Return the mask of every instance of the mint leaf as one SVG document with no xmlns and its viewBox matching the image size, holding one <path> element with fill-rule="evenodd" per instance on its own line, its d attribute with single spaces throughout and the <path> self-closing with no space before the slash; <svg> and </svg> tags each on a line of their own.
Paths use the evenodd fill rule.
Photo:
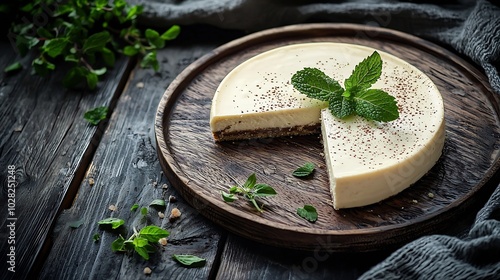
<svg viewBox="0 0 500 280">
<path fill-rule="evenodd" d="M 229 194 L 223 191 L 221 191 L 221 193 L 222 197 L 225 202 L 232 202 L 238 199 L 235 195 L 231 193 Z"/>
<path fill-rule="evenodd" d="M 328 107 L 331 113 L 336 117 L 341 119 L 351 115 L 356 114 L 370 120 L 387 122 L 397 119 L 399 115 L 396 99 L 384 91 L 379 89 L 368 89 L 381 77 L 382 65 L 382 61 L 378 52 L 374 51 L 370 56 L 366 58 L 355 67 L 350 77 L 345 80 L 345 90 L 334 80 L 329 77 L 320 70 L 313 68 L 305 68 L 295 73 L 291 79 L 292 85 L 300 92 L 309 97 L 324 101 L 328 101 Z"/>
<path fill-rule="evenodd" d="M 142 257 L 144 258 L 142 259 L 149 260 L 149 254 L 146 248 L 142 247 L 140 247 L 134 246 L 134 250 Z M 135 239 L 134 240 L 135 242 Z"/>
<path fill-rule="evenodd" d="M 293 86 L 300 92 L 308 97 L 324 101 L 330 101 L 333 97 L 337 96 L 341 96 L 344 91 L 337 81 L 329 77 L 324 73 L 320 70 L 315 68 L 305 68 L 297 72 L 292 76 L 291 81 Z"/>
<path fill-rule="evenodd" d="M 92 53 L 98 51 L 102 51 L 106 45 L 111 39 L 110 33 L 106 31 L 102 31 L 91 35 L 85 41 L 82 49 L 83 53 Z"/>
<path fill-rule="evenodd" d="M 82 219 L 78 220 L 77 220 L 69 223 L 69 226 L 74 229 L 76 229 L 80 227 L 80 226 L 84 224 L 84 220 Z"/>
<path fill-rule="evenodd" d="M 149 241 L 150 242 L 157 242 L 161 238 L 167 237 L 169 236 L 169 232 L 157 226 L 151 225 L 150 225 L 141 229 L 139 233 L 139 236 Z"/>
<path fill-rule="evenodd" d="M 171 27 L 165 32 L 160 36 L 163 40 L 172 40 L 176 38 L 177 38 L 180 33 L 180 26 L 176 25 L 174 25 Z"/>
<path fill-rule="evenodd" d="M 146 246 L 149 242 L 148 240 L 142 237 L 137 237 L 133 239 L 133 243 L 135 247 L 142 247 Z"/>
<path fill-rule="evenodd" d="M 307 162 L 302 166 L 293 171 L 292 175 L 298 177 L 305 177 L 310 175 L 314 171 L 315 167 L 313 163 Z"/>
<path fill-rule="evenodd" d="M 266 184 L 256 184 L 254 188 L 253 189 L 253 193 L 254 197 L 257 196 L 263 197 L 268 196 L 273 196 L 277 194 L 275 190 L 273 188 Z"/>
<path fill-rule="evenodd" d="M 4 73 L 13 73 L 18 71 L 22 69 L 23 67 L 21 63 L 19 62 L 15 62 L 11 64 L 4 68 Z"/>
<path fill-rule="evenodd" d="M 357 114 L 367 119 L 386 122 L 394 120 L 398 118 L 399 116 L 398 108 L 394 97 L 382 90 L 376 89 L 370 89 L 360 93 L 358 93 L 355 98 L 354 96 L 356 109 Z"/>
<path fill-rule="evenodd" d="M 298 208 L 297 210 L 297 214 L 301 217 L 311 222 L 313 222 L 317 221 L 318 215 L 317 211 L 316 211 L 315 207 L 314 207 L 310 205 L 304 205 L 304 207 L 302 208 Z"/>
<path fill-rule="evenodd" d="M 151 67 L 156 71 L 158 71 L 160 67 L 156 55 L 156 51 L 151 51 L 144 56 L 143 59 L 140 64 L 142 66 L 140 67 L 146 68 Z"/>
<path fill-rule="evenodd" d="M 205 265 L 206 264 L 206 260 L 202 258 L 192 255 L 179 255 L 175 254 L 171 256 L 174 260 L 183 265 L 189 267 L 201 267 Z"/>
<path fill-rule="evenodd" d="M 88 111 L 84 114 L 84 119 L 88 121 L 91 124 L 95 126 L 96 125 L 102 120 L 106 119 L 108 111 L 108 108 L 104 106 L 100 107 L 98 107 Z"/>
<path fill-rule="evenodd" d="M 254 188 L 256 181 L 256 177 L 255 173 L 254 173 L 250 175 L 247 179 L 243 186 L 243 188 L 250 189 Z"/>
<path fill-rule="evenodd" d="M 354 101 L 349 99 L 349 98 L 344 97 L 344 95 L 334 95 L 329 101 L 328 107 L 332 114 L 336 117 L 342 119 L 355 113 L 355 105 Z"/>
<path fill-rule="evenodd" d="M 137 204 L 135 204 L 131 207 L 130 211 L 135 212 L 139 207 L 139 205 Z"/>
<path fill-rule="evenodd" d="M 94 242 L 98 242 L 100 240 L 100 236 L 99 233 L 95 233 L 92 238 Z"/>
<path fill-rule="evenodd" d="M 366 58 L 354 68 L 353 72 L 349 78 L 345 80 L 344 85 L 347 91 L 353 92 L 357 92 L 365 90 L 369 88 L 380 78 L 382 69 L 382 61 L 380 56 L 378 52 L 374 51 L 370 56 Z"/>
<path fill-rule="evenodd" d="M 144 207 L 142 207 L 141 209 L 141 213 L 144 217 L 145 216 L 148 214 L 148 208 Z"/>
<path fill-rule="evenodd" d="M 151 207 L 162 207 L 162 208 L 166 207 L 165 200 L 161 199 L 156 199 L 152 201 L 149 205 Z"/>
<path fill-rule="evenodd" d="M 51 57 L 54 58 L 62 54 L 67 46 L 69 41 L 65 38 L 56 38 L 54 39 L 46 40 L 42 48 L 42 50 L 46 53 Z"/>
<path fill-rule="evenodd" d="M 112 242 L 111 247 L 113 252 L 122 251 L 126 250 L 125 249 L 125 243 L 124 245 L 125 239 L 121 236 L 120 235 L 117 239 Z"/>
<path fill-rule="evenodd" d="M 125 223 L 125 221 L 121 219 L 117 218 L 109 217 L 111 218 L 109 218 L 99 221 L 98 222 L 99 225 L 111 225 L 112 229 L 115 229 L 119 227 Z"/>
</svg>

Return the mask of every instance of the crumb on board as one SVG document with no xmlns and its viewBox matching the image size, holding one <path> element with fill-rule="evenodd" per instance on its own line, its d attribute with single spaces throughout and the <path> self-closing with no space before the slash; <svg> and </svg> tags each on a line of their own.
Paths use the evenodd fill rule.
<svg viewBox="0 0 500 280">
<path fill-rule="evenodd" d="M 173 208 L 171 211 L 171 213 L 169 219 L 172 222 L 179 218 L 181 216 L 181 212 L 177 209 L 179 208 Z"/>
<path fill-rule="evenodd" d="M 163 219 L 165 216 L 166 215 L 162 212 L 158 212 L 158 215 L 160 219 Z"/>
<path fill-rule="evenodd" d="M 158 242 L 159 242 L 160 245 L 165 246 L 166 246 L 168 242 L 167 239 L 168 238 L 163 237 L 165 238 L 160 238 Z"/>
<path fill-rule="evenodd" d="M 109 205 L 108 209 L 112 211 L 116 211 L 117 209 L 117 208 L 114 204 L 110 204 L 112 205 Z"/>
<path fill-rule="evenodd" d="M 95 183 L 94 178 L 90 177 L 89 179 L 88 177 L 88 182 L 90 186 L 93 186 Z"/>
<path fill-rule="evenodd" d="M 150 275 L 152 272 L 151 268 L 147 267 L 145 267 L 143 271 L 144 274 L 146 275 Z"/>
<path fill-rule="evenodd" d="M 431 192 L 429 192 L 428 195 L 429 198 L 434 198 L 434 194 Z"/>
</svg>

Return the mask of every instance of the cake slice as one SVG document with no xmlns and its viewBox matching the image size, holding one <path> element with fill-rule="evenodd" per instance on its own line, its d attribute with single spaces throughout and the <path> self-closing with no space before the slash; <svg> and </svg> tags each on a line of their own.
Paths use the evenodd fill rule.
<svg viewBox="0 0 500 280">
<path fill-rule="evenodd" d="M 389 54 L 379 51 L 383 62 L 382 75 L 372 87 L 384 90 L 397 99 L 399 118 L 390 122 L 369 121 L 357 116 L 339 119 L 332 115 L 325 102 L 310 99 L 293 88 L 290 81 L 294 73 L 306 67 L 317 68 L 341 83 L 350 76 L 356 64 L 373 53 L 374 49 L 357 45 L 337 43 L 304 43 L 277 48 L 256 56 L 239 65 L 224 78 L 214 96 L 211 109 L 210 124 L 215 140 L 219 141 L 316 133 L 321 130 L 326 164 L 328 171 L 333 204 L 335 209 L 363 206 L 375 203 L 398 193 L 414 183 L 429 171 L 439 158 L 444 145 L 445 129 L 443 100 L 437 88 L 427 76 L 411 65 Z"/>
</svg>

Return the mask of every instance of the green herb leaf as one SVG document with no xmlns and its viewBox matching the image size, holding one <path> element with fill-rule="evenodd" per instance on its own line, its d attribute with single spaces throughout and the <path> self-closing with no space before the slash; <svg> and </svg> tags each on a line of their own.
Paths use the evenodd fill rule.
<svg viewBox="0 0 500 280">
<path fill-rule="evenodd" d="M 275 190 L 273 188 L 266 184 L 256 184 L 253 190 L 254 197 L 255 196 L 265 197 L 268 196 L 273 196 L 277 194 Z"/>
<path fill-rule="evenodd" d="M 92 90 L 96 88 L 98 80 L 98 76 L 93 72 L 87 72 L 86 77 L 88 87 Z M 105 117 L 104 118 L 105 120 Z"/>
<path fill-rule="evenodd" d="M 86 73 L 89 71 L 85 68 L 80 66 L 76 66 L 71 68 L 65 76 L 63 80 L 63 85 L 68 88 L 72 88 L 77 86 L 78 85 L 86 79 Z M 77 57 L 76 60 L 78 60 Z"/>
<path fill-rule="evenodd" d="M 250 175 L 247 179 L 243 186 L 243 188 L 247 189 L 251 189 L 254 188 L 254 187 L 256 183 L 256 177 L 255 173 L 254 173 Z"/>
<path fill-rule="evenodd" d="M 172 40 L 176 38 L 177 38 L 180 33 L 180 26 L 176 25 L 174 25 L 171 27 L 165 32 L 160 36 L 163 40 Z"/>
<path fill-rule="evenodd" d="M 304 205 L 304 207 L 302 208 L 298 208 L 297 210 L 297 214 L 301 217 L 311 222 L 313 222 L 317 221 L 318 215 L 317 211 L 316 211 L 315 207 L 314 207 L 310 205 Z"/>
<path fill-rule="evenodd" d="M 221 193 L 222 197 L 225 202 L 232 202 L 238 199 L 234 194 L 230 193 L 229 194 L 223 191 L 221 191 Z"/>
<path fill-rule="evenodd" d="M 161 238 L 167 237 L 169 236 L 169 232 L 157 226 L 151 225 L 150 225 L 141 229 L 139 233 L 139 236 L 149 241 L 150 242 L 156 243 Z"/>
<path fill-rule="evenodd" d="M 121 236 L 120 235 L 117 239 L 112 242 L 111 247 L 113 252 L 121 251 L 125 251 L 125 247 L 124 245 L 125 239 Z"/>
<path fill-rule="evenodd" d="M 69 223 L 69 226 L 74 229 L 76 229 L 80 227 L 80 226 L 84 224 L 84 220 L 82 219 L 75 221 Z"/>
<path fill-rule="evenodd" d="M 332 79 L 320 70 L 315 68 L 305 68 L 297 72 L 292 76 L 291 81 L 293 86 L 303 94 L 311 98 L 312 98 L 324 101 L 329 101 L 334 96 L 341 96 L 344 91 L 338 82 Z"/>
<path fill-rule="evenodd" d="M 158 207 L 165 208 L 166 206 L 165 200 L 163 199 L 156 199 L 152 201 L 149 205 L 151 207 Z"/>
<path fill-rule="evenodd" d="M 98 107 L 88 111 L 84 114 L 84 119 L 88 121 L 91 124 L 95 126 L 96 125 L 102 120 L 106 119 L 108 112 L 108 108 L 104 106 L 100 107 Z"/>
<path fill-rule="evenodd" d="M 139 205 L 138 204 L 134 204 L 131 208 L 130 211 L 131 211 L 135 212 L 139 207 Z"/>
<path fill-rule="evenodd" d="M 21 63 L 19 62 L 15 62 L 11 64 L 4 68 L 4 73 L 13 73 L 22 70 L 23 67 Z"/>
<path fill-rule="evenodd" d="M 381 77 L 382 65 L 382 61 L 380 55 L 376 51 L 355 67 L 350 77 L 345 80 L 345 90 L 340 86 L 338 82 L 330 78 L 319 69 L 311 68 L 305 68 L 295 73 L 291 79 L 292 85 L 299 91 L 309 97 L 324 101 L 328 101 L 328 107 L 333 116 L 340 118 L 344 118 L 356 114 L 370 120 L 387 122 L 397 119 L 399 115 L 397 104 L 394 97 L 382 90 L 376 89 L 368 89 Z"/>
<path fill-rule="evenodd" d="M 234 202 L 237 198 L 236 194 L 240 194 L 244 196 L 259 212 L 262 212 L 262 208 L 260 207 L 255 199 L 259 197 L 265 197 L 272 196 L 277 194 L 273 188 L 266 184 L 256 184 L 256 177 L 255 172 L 248 177 L 243 186 L 234 186 L 229 189 L 229 193 L 222 191 L 221 192 L 222 197 L 225 202 Z"/>
<path fill-rule="evenodd" d="M 397 119 L 399 115 L 397 104 L 394 97 L 382 90 L 376 89 L 370 89 L 363 92 L 357 94 L 355 98 L 355 105 L 357 114 L 367 119 L 379 121 L 388 122 Z"/>
<path fill-rule="evenodd" d="M 202 267 L 206 264 L 206 260 L 202 258 L 192 255 L 177 255 L 176 254 L 172 255 L 172 257 L 174 260 L 185 266 L 190 267 Z"/>
<path fill-rule="evenodd" d="M 146 260 L 149 260 L 149 254 L 146 248 L 142 247 L 139 247 L 135 246 L 134 249 L 140 256 Z"/>
<path fill-rule="evenodd" d="M 140 64 L 142 66 L 140 67 L 146 68 L 151 67 L 156 71 L 158 71 L 160 67 L 156 55 L 156 51 L 151 51 L 144 56 L 143 59 Z"/>
<path fill-rule="evenodd" d="M 302 166 L 293 171 L 292 175 L 298 177 L 304 177 L 308 176 L 314 172 L 315 167 L 313 163 L 307 162 Z"/>
<path fill-rule="evenodd" d="M 137 47 L 131 46 L 126 46 L 123 51 L 124 54 L 128 56 L 133 56 L 137 54 L 138 52 L 139 54 L 139 49 L 135 48 Z"/>
<path fill-rule="evenodd" d="M 112 229 L 116 229 L 125 223 L 125 221 L 121 219 L 117 218 L 109 217 L 111 218 L 109 218 L 99 221 L 98 222 L 99 225 L 111 225 Z"/>
<path fill-rule="evenodd" d="M 69 42 L 66 38 L 56 38 L 54 39 L 46 40 L 42 48 L 42 50 L 46 53 L 51 57 L 54 58 L 62 54 L 65 50 L 65 49 Z"/>
<path fill-rule="evenodd" d="M 141 213 L 144 217 L 145 216 L 148 214 L 148 208 L 144 207 L 142 207 L 141 209 Z"/>
<path fill-rule="evenodd" d="M 346 88 L 346 90 L 355 91 L 361 91 L 365 90 L 369 88 L 380 78 L 382 69 L 382 61 L 379 53 L 375 51 L 370 56 L 366 58 L 360 63 L 355 67 L 350 77 L 346 79 L 344 85 Z"/>
<path fill-rule="evenodd" d="M 102 32 L 95 33 L 88 37 L 84 44 L 82 49 L 83 53 L 90 53 L 98 51 L 102 51 L 106 45 L 111 39 L 110 33 L 106 31 L 102 31 Z"/>
<path fill-rule="evenodd" d="M 140 237 L 136 237 L 133 239 L 133 243 L 135 247 L 142 247 L 146 246 L 149 242 L 147 239 L 139 236 Z"/>
<path fill-rule="evenodd" d="M 100 240 L 100 236 L 99 233 L 95 233 L 92 238 L 94 242 L 98 242 Z"/>
</svg>

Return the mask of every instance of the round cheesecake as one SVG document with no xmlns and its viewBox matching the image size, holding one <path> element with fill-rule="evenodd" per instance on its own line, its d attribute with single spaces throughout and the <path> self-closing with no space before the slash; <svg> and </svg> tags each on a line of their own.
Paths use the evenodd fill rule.
<svg viewBox="0 0 500 280">
<path fill-rule="evenodd" d="M 338 43 L 307 43 L 286 46 L 267 51 L 248 60 L 233 69 L 223 80 L 216 91 L 211 105 L 210 126 L 216 141 L 309 134 L 322 132 L 325 160 L 328 171 L 333 204 L 335 209 L 363 206 L 375 203 L 401 192 L 426 174 L 436 163 L 442 152 L 445 136 L 444 108 L 442 98 L 437 88 L 425 74 L 405 61 L 377 49 L 383 61 L 381 78 L 371 87 L 383 90 L 396 98 L 400 118 L 390 122 L 376 122 L 353 116 L 343 119 L 335 118 L 327 108 L 327 103 L 311 99 L 300 93 L 292 86 L 290 80 L 294 73 L 307 67 L 319 69 L 343 85 L 344 80 L 349 77 L 357 64 L 373 53 L 375 49 L 357 45 Z"/>
</svg>

